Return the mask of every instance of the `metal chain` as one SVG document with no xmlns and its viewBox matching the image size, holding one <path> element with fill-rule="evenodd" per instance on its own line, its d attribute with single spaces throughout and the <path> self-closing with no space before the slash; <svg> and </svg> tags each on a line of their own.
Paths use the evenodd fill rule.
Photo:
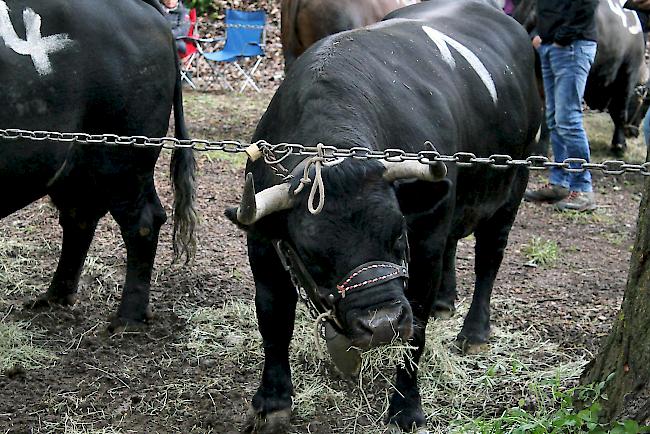
<svg viewBox="0 0 650 434">
<path fill-rule="evenodd" d="M 629 173 L 650 176 L 650 162 L 639 164 L 631 164 L 621 160 L 607 160 L 600 163 L 593 163 L 581 158 L 568 158 L 561 162 L 554 162 L 547 157 L 534 155 L 523 159 L 516 159 L 508 155 L 494 154 L 487 157 L 478 157 L 472 152 L 457 152 L 452 155 L 443 155 L 433 150 L 423 150 L 416 153 L 410 153 L 400 149 L 373 150 L 363 147 L 355 147 L 344 149 L 324 145 L 322 149 L 329 156 L 336 158 L 351 158 L 359 160 L 412 161 L 433 165 L 437 162 L 451 163 L 461 167 L 483 165 L 497 169 L 524 166 L 532 170 L 545 170 L 555 166 L 570 172 L 583 172 L 587 170 L 598 170 L 608 175 L 618 175 Z M 246 144 L 235 140 L 215 141 L 200 139 L 183 140 L 172 137 L 120 136 L 113 134 L 98 134 L 40 131 L 34 131 L 19 129 L 0 129 L 0 139 L 14 140 L 23 139 L 38 141 L 50 140 L 55 142 L 103 145 L 121 147 L 174 149 L 179 148 L 192 149 L 199 152 L 212 151 L 219 151 L 227 153 L 246 153 L 251 144 Z M 291 178 L 290 172 L 281 163 L 290 156 L 316 156 L 319 152 L 318 147 L 287 143 L 271 144 L 265 141 L 258 141 L 251 145 L 257 146 L 262 153 L 265 162 L 283 179 Z"/>
</svg>

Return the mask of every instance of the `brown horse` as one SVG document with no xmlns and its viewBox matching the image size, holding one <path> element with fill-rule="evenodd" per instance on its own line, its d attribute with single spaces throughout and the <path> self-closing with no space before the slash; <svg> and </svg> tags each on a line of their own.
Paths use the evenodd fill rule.
<svg viewBox="0 0 650 434">
<path fill-rule="evenodd" d="M 387 14 L 396 9 L 419 2 L 419 0 L 282 0 L 281 9 L 281 38 L 285 60 L 285 71 L 288 71 L 291 65 L 306 49 L 317 41 L 329 35 L 356 28 L 362 27 L 379 21 Z"/>
</svg>

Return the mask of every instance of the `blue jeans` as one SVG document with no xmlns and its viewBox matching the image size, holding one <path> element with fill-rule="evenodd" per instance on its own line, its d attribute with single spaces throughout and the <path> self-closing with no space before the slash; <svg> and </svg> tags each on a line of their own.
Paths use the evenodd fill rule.
<svg viewBox="0 0 650 434">
<path fill-rule="evenodd" d="M 597 44 L 593 41 L 583 40 L 575 40 L 569 46 L 560 47 L 549 44 L 543 44 L 537 49 L 540 55 L 546 102 L 546 120 L 550 133 L 552 147 L 555 161 L 560 162 L 568 158 L 580 158 L 590 161 L 590 152 L 588 140 L 583 126 L 582 101 L 588 74 L 595 57 Z M 551 168 L 550 183 L 562 186 L 572 191 L 583 192 L 592 192 L 591 174 L 588 170 L 581 173 L 570 173 L 560 168 Z M 578 167 L 575 163 L 569 167 Z"/>
</svg>

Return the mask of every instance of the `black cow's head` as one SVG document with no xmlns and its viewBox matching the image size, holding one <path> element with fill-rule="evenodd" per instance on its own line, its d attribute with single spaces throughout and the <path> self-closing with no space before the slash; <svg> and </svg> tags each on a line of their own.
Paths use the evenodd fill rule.
<svg viewBox="0 0 650 434">
<path fill-rule="evenodd" d="M 294 194 L 301 175 L 294 176 L 294 182 L 277 185 L 255 194 L 251 174 L 247 176 L 245 191 L 240 206 L 227 211 L 226 215 L 236 223 L 252 231 L 261 230 L 265 216 L 282 214 L 283 233 L 315 283 L 315 304 L 333 312 L 336 325 L 355 347 L 365 349 L 389 343 L 396 338 L 407 340 L 412 336 L 413 320 L 412 311 L 404 293 L 406 280 L 400 272 L 405 263 L 408 253 L 407 227 L 402 207 L 409 207 L 409 212 L 418 211 L 425 213 L 439 204 L 448 194 L 451 183 L 445 179 L 446 167 L 441 163 L 431 166 L 412 161 L 395 163 L 368 161 L 345 160 L 339 164 L 322 168 L 322 174 L 325 196 L 322 211 L 315 214 L 309 213 L 307 203 L 310 186 L 298 194 Z M 406 204 L 399 202 L 399 182 L 432 182 L 434 193 Z"/>
<path fill-rule="evenodd" d="M 626 138 L 638 137 L 641 123 L 650 106 L 650 95 L 648 87 L 648 83 L 637 85 L 633 95 L 628 101 L 627 113 L 627 117 L 624 129 L 624 133 Z M 647 71 L 644 71 L 645 76 L 647 77 Z M 647 68 L 644 64 L 642 67 Z"/>
</svg>

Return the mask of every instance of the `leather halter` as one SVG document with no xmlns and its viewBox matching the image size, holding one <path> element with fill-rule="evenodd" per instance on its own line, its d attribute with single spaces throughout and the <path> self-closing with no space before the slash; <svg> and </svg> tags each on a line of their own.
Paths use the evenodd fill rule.
<svg viewBox="0 0 650 434">
<path fill-rule="evenodd" d="M 357 267 L 350 272 L 330 291 L 327 297 L 331 307 L 323 304 L 319 292 L 319 287 L 314 280 L 301 259 L 291 244 L 282 240 L 273 240 L 273 244 L 284 268 L 289 273 L 298 295 L 307 306 L 314 318 L 336 308 L 339 301 L 344 298 L 348 292 L 373 287 L 395 279 L 404 278 L 404 287 L 409 276 L 408 271 L 409 249 L 407 244 L 401 265 L 386 261 L 374 261 L 365 263 Z M 333 314 L 330 319 L 340 330 L 344 329 Z"/>
<path fill-rule="evenodd" d="M 408 271 L 406 266 L 394 264 L 395 263 L 380 261 L 374 261 L 363 264 L 351 271 L 348 275 L 341 283 L 336 285 L 338 292 L 342 298 L 345 298 L 347 292 L 353 290 L 372 287 L 400 277 L 408 278 Z"/>
</svg>

